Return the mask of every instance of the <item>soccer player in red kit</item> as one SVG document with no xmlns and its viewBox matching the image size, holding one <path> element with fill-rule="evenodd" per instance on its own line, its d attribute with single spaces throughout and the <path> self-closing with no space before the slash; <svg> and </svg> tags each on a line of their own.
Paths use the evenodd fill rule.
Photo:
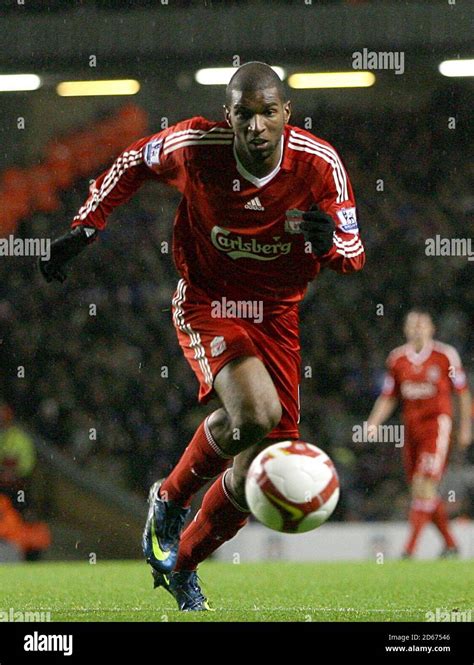
<svg viewBox="0 0 474 665">
<path fill-rule="evenodd" d="M 438 495 L 438 486 L 446 466 L 451 441 L 452 419 L 452 394 L 459 397 L 459 423 L 458 444 L 463 450 L 469 446 L 472 438 L 471 423 L 471 397 L 458 353 L 453 347 L 433 339 L 435 329 L 430 314 L 413 309 L 406 317 L 404 331 L 408 342 L 390 352 L 387 361 L 387 372 L 381 394 L 375 403 L 367 422 L 369 435 L 376 437 L 377 427 L 390 417 L 399 400 L 402 404 L 404 424 L 403 455 L 406 474 L 411 487 L 412 499 L 409 519 L 411 530 L 403 555 L 405 559 L 412 556 L 418 539 L 425 525 L 431 521 L 438 528 L 445 541 L 443 556 L 457 555 L 457 545 L 450 530 L 442 498 Z"/>
<path fill-rule="evenodd" d="M 53 243 L 50 262 L 39 264 L 46 279 L 64 279 L 63 265 L 105 227 L 108 214 L 118 205 L 126 202 L 147 178 L 175 186 L 183 196 L 174 220 L 173 258 L 181 277 L 172 301 L 173 320 L 181 347 L 200 384 L 199 399 L 203 404 L 216 394 L 221 406 L 207 417 L 196 432 L 175 468 L 163 483 L 155 483 L 150 492 L 150 508 L 143 538 L 143 549 L 157 585 L 167 588 L 184 611 L 209 609 L 199 586 L 195 568 L 220 545 L 235 535 L 249 518 L 244 491 L 246 472 L 253 457 L 266 445 L 281 440 L 298 439 L 300 356 L 298 306 L 310 282 L 326 266 L 342 274 L 361 270 L 366 259 L 358 231 L 354 195 L 345 169 L 333 146 L 306 131 L 289 125 L 291 106 L 279 77 L 264 63 L 252 62 L 237 69 L 226 89 L 225 120 L 219 123 L 196 116 L 134 143 L 91 186 L 90 195 L 73 222 L 73 231 Z M 216 476 L 193 522 L 181 534 L 193 494 Z"/>
</svg>

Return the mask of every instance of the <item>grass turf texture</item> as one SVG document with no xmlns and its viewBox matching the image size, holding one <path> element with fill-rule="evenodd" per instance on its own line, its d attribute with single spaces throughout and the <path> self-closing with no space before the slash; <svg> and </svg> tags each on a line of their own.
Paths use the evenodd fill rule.
<svg viewBox="0 0 474 665">
<path fill-rule="evenodd" d="M 474 568 L 471 561 L 440 560 L 436 561 L 390 561 L 380 565 L 374 562 L 300 563 L 277 562 L 237 564 L 209 562 L 200 567 L 199 572 L 203 587 L 215 612 L 180 613 L 174 599 L 162 589 L 153 590 L 151 574 L 144 563 L 129 561 L 98 562 L 95 566 L 88 563 L 60 563 L 8 564 L 0 565 L 0 611 L 50 611 L 52 621 L 371 621 L 426 621 L 425 613 L 436 609 L 465 611 L 474 609 Z"/>
</svg>

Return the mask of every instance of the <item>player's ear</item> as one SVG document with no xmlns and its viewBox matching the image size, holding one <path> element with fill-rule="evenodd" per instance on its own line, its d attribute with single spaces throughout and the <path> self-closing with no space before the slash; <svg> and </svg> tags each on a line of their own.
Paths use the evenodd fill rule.
<svg viewBox="0 0 474 665">
<path fill-rule="evenodd" d="M 224 111 L 224 116 L 226 121 L 230 128 L 232 125 L 230 118 L 230 109 L 224 103 L 223 107 Z"/>
<path fill-rule="evenodd" d="M 288 123 L 291 116 L 292 111 L 291 102 L 289 99 L 284 105 L 283 107 L 284 111 L 285 124 Z"/>
</svg>

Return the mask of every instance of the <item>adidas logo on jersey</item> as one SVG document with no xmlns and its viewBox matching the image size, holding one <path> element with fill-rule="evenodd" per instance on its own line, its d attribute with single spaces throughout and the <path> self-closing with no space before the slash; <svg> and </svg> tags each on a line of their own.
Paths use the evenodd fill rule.
<svg viewBox="0 0 474 665">
<path fill-rule="evenodd" d="M 247 209 L 257 211 L 263 211 L 265 210 L 260 201 L 258 197 L 254 197 L 249 201 L 245 204 L 244 208 Z"/>
</svg>

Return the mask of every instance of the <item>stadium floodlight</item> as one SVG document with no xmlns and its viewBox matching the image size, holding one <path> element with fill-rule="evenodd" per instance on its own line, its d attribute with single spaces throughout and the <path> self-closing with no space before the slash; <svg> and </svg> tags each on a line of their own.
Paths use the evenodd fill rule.
<svg viewBox="0 0 474 665">
<path fill-rule="evenodd" d="M 371 72 L 365 71 L 355 72 L 350 70 L 345 72 L 305 72 L 295 73 L 289 76 L 288 83 L 291 88 L 298 89 L 346 88 L 359 87 L 369 87 L 375 84 L 376 76 Z"/>
<path fill-rule="evenodd" d="M 443 76 L 450 77 L 465 77 L 474 76 L 474 59 L 457 59 L 453 60 L 447 60 L 440 63 L 438 67 L 439 71 Z"/>
<path fill-rule="evenodd" d="M 55 90 L 59 96 L 96 96 L 119 95 L 135 95 L 140 89 L 140 84 L 137 80 L 129 79 L 118 79 L 114 80 L 100 80 L 78 81 L 65 81 L 58 84 Z"/>
<path fill-rule="evenodd" d="M 195 81 L 202 85 L 227 85 L 230 79 L 237 69 L 236 67 L 218 67 L 214 68 L 205 68 L 197 70 L 195 74 Z M 285 71 L 282 67 L 274 66 L 272 68 L 282 81 L 285 77 Z"/>
<path fill-rule="evenodd" d="M 0 92 L 30 91 L 38 89 L 42 84 L 41 78 L 34 74 L 11 74 L 7 75 L 0 75 Z"/>
</svg>

